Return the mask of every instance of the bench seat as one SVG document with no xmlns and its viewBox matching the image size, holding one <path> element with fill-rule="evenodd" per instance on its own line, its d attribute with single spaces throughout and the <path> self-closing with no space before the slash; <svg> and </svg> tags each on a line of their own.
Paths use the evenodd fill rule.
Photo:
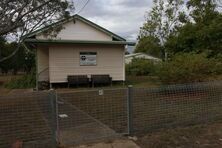
<svg viewBox="0 0 222 148">
<path fill-rule="evenodd" d="M 67 78 L 68 83 L 68 87 L 70 87 L 70 85 L 77 85 L 75 86 L 84 85 L 89 85 L 89 77 L 88 79 L 87 75 L 68 75 Z"/>
<path fill-rule="evenodd" d="M 93 88 L 95 85 L 96 84 L 108 84 L 112 85 L 112 77 L 111 79 L 110 75 L 104 75 L 106 74 L 102 75 L 91 75 L 91 80 Z"/>
</svg>

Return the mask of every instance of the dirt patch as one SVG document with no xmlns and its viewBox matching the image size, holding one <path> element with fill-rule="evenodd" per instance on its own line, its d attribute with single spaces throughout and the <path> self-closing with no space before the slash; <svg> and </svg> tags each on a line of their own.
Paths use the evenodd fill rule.
<svg viewBox="0 0 222 148">
<path fill-rule="evenodd" d="M 132 141 L 127 139 L 118 139 L 120 140 L 116 140 L 107 142 L 97 143 L 89 145 L 83 145 L 71 147 L 68 148 L 139 148 L 139 146 Z"/>
<path fill-rule="evenodd" d="M 8 89 L 0 86 L 0 96 L 8 95 L 10 93 L 11 89 Z"/>
<path fill-rule="evenodd" d="M 163 129 L 155 132 L 151 132 L 143 135 L 137 135 L 137 137 L 134 141 L 132 140 L 126 139 L 122 139 L 110 141 L 91 144 L 86 145 L 82 145 L 70 147 L 65 147 L 68 148 L 141 148 L 177 148 L 221 148 L 222 146 L 222 123 L 213 123 L 209 124 L 199 125 L 187 127 L 183 127 L 171 129 Z"/>
<path fill-rule="evenodd" d="M 10 91 L 10 95 L 20 94 L 29 93 L 33 92 L 33 89 L 31 88 L 29 89 L 13 89 Z"/>
<path fill-rule="evenodd" d="M 178 128 L 165 130 L 161 130 L 157 132 L 149 133 L 144 135 L 140 135 L 138 136 L 138 140 L 135 142 L 142 148 L 172 148 L 176 147 L 181 148 L 204 148 L 221 148 L 222 146 L 222 123 L 213 123 L 215 124 L 193 126 L 182 128 Z"/>
</svg>

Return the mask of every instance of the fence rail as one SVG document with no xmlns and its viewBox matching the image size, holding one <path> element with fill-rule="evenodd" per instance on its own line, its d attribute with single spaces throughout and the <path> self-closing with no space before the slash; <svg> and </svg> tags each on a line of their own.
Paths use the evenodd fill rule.
<svg viewBox="0 0 222 148">
<path fill-rule="evenodd" d="M 109 138 L 118 136 L 122 134 L 133 134 L 146 132 L 162 128 L 168 128 L 213 122 L 217 122 L 222 121 L 222 81 L 216 82 L 198 83 L 183 85 L 172 85 L 153 88 L 133 88 L 135 87 L 106 89 L 90 90 L 63 92 L 64 93 L 54 91 L 12 95 L 0 97 L 0 147 L 10 147 L 15 144 L 21 143 L 25 147 L 54 147 L 59 142 L 64 145 L 78 144 L 84 142 L 98 140 L 105 138 Z"/>
</svg>

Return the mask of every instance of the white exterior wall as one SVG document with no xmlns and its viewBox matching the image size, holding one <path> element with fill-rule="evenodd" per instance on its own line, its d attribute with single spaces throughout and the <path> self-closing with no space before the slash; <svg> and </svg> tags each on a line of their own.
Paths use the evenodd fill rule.
<svg viewBox="0 0 222 148">
<path fill-rule="evenodd" d="M 49 81 L 49 68 L 48 70 L 49 66 L 49 51 L 47 47 L 41 46 L 43 47 L 39 46 L 37 49 L 37 69 L 38 77 L 38 81 Z"/>
<path fill-rule="evenodd" d="M 68 22 L 63 25 L 63 29 L 57 34 L 56 38 L 52 38 L 54 39 L 56 39 L 61 40 L 59 39 L 66 40 L 78 40 L 95 41 L 112 41 L 112 37 L 109 35 L 81 21 L 76 19 L 75 22 L 75 23 L 72 21 Z M 47 37 L 43 35 L 37 35 L 36 38 L 39 39 L 53 39 L 49 37 Z"/>
<path fill-rule="evenodd" d="M 125 79 L 125 63 L 124 59 L 125 49 L 123 45 L 56 45 L 58 46 L 53 46 L 49 47 L 49 69 L 50 83 L 68 82 L 67 81 L 67 75 L 86 75 L 90 76 L 92 74 L 108 74 L 112 77 L 114 81 L 124 81 Z M 80 58 L 80 52 L 97 52 L 97 65 L 95 66 L 80 66 L 80 61 L 79 56 Z"/>
</svg>

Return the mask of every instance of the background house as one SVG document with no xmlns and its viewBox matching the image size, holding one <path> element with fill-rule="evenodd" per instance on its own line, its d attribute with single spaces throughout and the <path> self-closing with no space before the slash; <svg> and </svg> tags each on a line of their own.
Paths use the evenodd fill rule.
<svg viewBox="0 0 222 148">
<path fill-rule="evenodd" d="M 107 30 L 84 18 L 78 15 L 76 15 L 71 18 L 67 20 L 63 20 L 42 29 L 38 30 L 33 33 L 28 35 L 28 39 L 26 39 L 26 43 L 36 48 L 37 54 L 37 82 L 49 82 L 50 84 L 57 83 L 67 83 L 67 75 L 88 75 L 89 77 L 93 74 L 108 74 L 112 77 L 113 81 L 125 81 L 125 64 L 124 60 L 125 52 L 125 45 L 134 45 L 134 43 L 126 42 L 126 40 L 119 36 Z M 54 30 L 60 27 L 60 30 L 55 34 Z M 50 30 L 54 27 L 53 31 Z"/>
<path fill-rule="evenodd" d="M 127 64 L 131 63 L 134 58 L 140 58 L 154 61 L 155 62 L 159 62 L 162 60 L 160 59 L 144 53 L 133 53 L 131 54 L 125 55 L 125 63 Z"/>
</svg>

